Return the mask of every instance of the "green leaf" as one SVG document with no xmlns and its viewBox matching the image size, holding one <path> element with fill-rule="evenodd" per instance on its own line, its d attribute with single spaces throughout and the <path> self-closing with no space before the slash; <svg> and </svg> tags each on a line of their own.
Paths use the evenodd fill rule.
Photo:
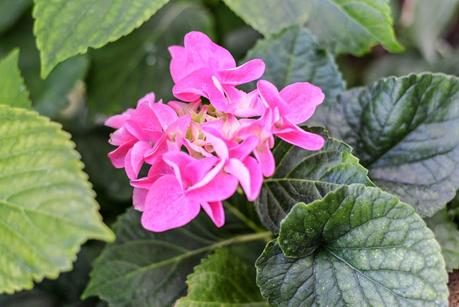
<svg viewBox="0 0 459 307">
<path fill-rule="evenodd" d="M 60 271 L 69 271 L 81 244 L 89 239 L 112 240 L 114 234 L 103 224 L 97 211 L 98 207 L 86 175 L 82 171 L 82 165 L 68 134 L 62 131 L 58 125 L 31 111 L 0 105 L 0 227 L 2 235 L 0 239 L 0 261 L 2 269 L 0 273 L 0 292 L 10 293 L 16 290 L 33 287 L 33 281 L 41 281 L 44 277 L 56 278 Z"/>
<path fill-rule="evenodd" d="M 324 92 L 328 102 L 333 101 L 337 95 L 344 90 L 345 84 L 334 60 L 331 54 L 327 51 L 319 46 L 315 39 L 308 30 L 298 27 L 293 27 L 269 38 L 259 41 L 254 48 L 248 52 L 247 59 L 259 58 L 263 59 L 266 64 L 266 68 L 263 78 L 272 82 L 278 87 L 282 88 L 289 84 L 296 82 L 310 82 L 320 87 Z"/>
<path fill-rule="evenodd" d="M 345 141 L 354 147 L 362 162 L 369 170 L 371 179 L 380 187 L 399 196 L 403 201 L 413 205 L 421 215 L 431 216 L 453 198 L 459 185 L 459 78 L 429 73 L 405 76 L 399 78 L 393 77 L 383 79 L 365 88 L 360 88 L 349 91 L 342 95 L 334 111 L 329 114 L 328 127 L 333 135 Z"/>
<path fill-rule="evenodd" d="M 185 281 L 187 275 L 191 273 L 195 265 L 212 250 L 233 244 L 267 238 L 268 233 L 244 234 L 239 234 L 246 229 L 237 223 L 227 223 L 223 229 L 216 229 L 207 216 L 202 215 L 186 226 L 181 228 L 161 233 L 155 233 L 144 230 L 140 224 L 140 214 L 134 210 L 130 210 L 120 218 L 114 227 L 118 239 L 112 244 L 108 245 L 94 264 L 90 282 L 83 295 L 84 297 L 97 296 L 106 301 L 112 306 L 119 306 L 134 305 L 139 307 L 146 306 L 170 306 L 187 291 Z"/>
<path fill-rule="evenodd" d="M 414 209 L 397 198 L 376 188 L 359 185 L 344 186 L 321 199 L 308 205 L 301 203 L 297 204 L 283 222 L 278 242 L 274 241 L 269 244 L 257 262 L 257 281 L 262 293 L 272 305 L 281 306 L 447 306 L 448 301 L 447 274 L 445 269 L 440 247 L 422 219 L 416 214 Z"/>
<path fill-rule="evenodd" d="M 2 33 L 14 24 L 18 19 L 32 3 L 32 0 L 0 0 L 0 34 Z"/>
<path fill-rule="evenodd" d="M 67 60 L 57 66 L 44 81 L 40 76 L 40 67 L 39 52 L 35 45 L 35 39 L 32 32 L 33 21 L 31 16 L 26 16 L 11 30 L 4 34 L 0 40 L 0 55 L 8 53 L 19 45 L 21 51 L 19 59 L 19 66 L 25 80 L 26 85 L 30 92 L 30 96 L 33 103 L 34 108 L 43 115 L 51 117 L 55 117 L 68 105 L 69 101 L 68 95 L 75 86 L 78 80 L 82 80 L 85 76 L 89 63 L 87 56 L 77 56 Z"/>
<path fill-rule="evenodd" d="M 260 293 L 255 281 L 255 271 L 253 265 L 251 266 L 242 259 L 227 249 L 218 249 L 215 253 L 211 255 L 194 268 L 194 272 L 187 277 L 188 295 L 180 299 L 174 306 L 179 307 L 203 306 L 214 307 L 230 306 L 234 307 L 241 306 L 268 306 Z"/>
<path fill-rule="evenodd" d="M 126 35 L 146 21 L 169 0 L 142 0 L 138 1 L 120 0 L 104 0 L 95 2 L 91 0 L 81 0 L 77 1 L 57 0 L 53 1 L 43 0 L 36 0 L 33 13 L 35 20 L 34 32 L 37 38 L 37 46 L 40 51 L 41 67 L 41 75 L 44 79 L 57 64 L 77 54 L 87 53 L 88 47 L 99 48 Z"/>
<path fill-rule="evenodd" d="M 434 233 L 436 239 L 439 243 L 442 249 L 442 253 L 446 263 L 446 267 L 449 273 L 459 268 L 459 231 L 455 223 L 450 220 L 448 213 L 446 209 L 442 209 L 433 216 L 433 217 L 426 219 L 426 223 Z"/>
<path fill-rule="evenodd" d="M 448 30 L 448 26 L 457 19 L 459 0 L 445 0 L 441 1 L 421 0 L 415 0 L 410 3 L 411 7 L 407 8 L 407 9 L 411 10 L 409 18 L 403 19 L 408 27 L 408 33 L 410 38 L 421 51 L 425 58 L 429 60 L 434 60 L 438 49 L 439 41 L 442 35 Z"/>
<path fill-rule="evenodd" d="M 10 53 L 7 57 L 0 60 L 0 104 L 4 104 L 16 107 L 31 108 L 31 103 L 29 99 L 29 94 L 25 85 L 18 67 L 19 50 L 15 49 Z"/>
<path fill-rule="evenodd" d="M 122 39 L 101 49 L 90 53 L 92 62 L 88 83 L 89 102 L 92 112 L 96 113 L 113 114 L 135 105 L 138 99 L 148 92 L 155 92 L 156 96 L 165 100 L 172 98 L 171 89 L 173 85 L 169 70 L 170 57 L 167 49 L 169 45 L 183 44 L 183 36 L 190 31 L 195 30 L 209 33 L 212 28 L 212 20 L 210 15 L 202 6 L 193 3 L 175 2 L 165 7 L 147 23 L 133 33 Z"/>
<path fill-rule="evenodd" d="M 311 202 L 322 197 L 329 192 L 344 184 L 359 183 L 372 185 L 367 176 L 367 170 L 359 164 L 358 159 L 352 155 L 351 147 L 333 138 L 328 138 L 323 150 L 317 151 L 308 151 L 284 142 L 279 142 L 273 150 L 277 168 L 275 174 L 270 178 L 265 179 L 260 196 L 256 203 L 258 213 L 263 224 L 274 232 L 278 232 L 280 222 L 297 202 Z"/>
<path fill-rule="evenodd" d="M 383 47 L 392 52 L 398 52 L 403 51 L 403 47 L 397 42 L 392 25 L 391 10 L 390 5 L 388 0 L 309 0 L 313 2 L 312 11 L 314 12 L 310 17 L 308 25 L 312 30 L 315 35 L 335 53 L 350 53 L 358 56 L 366 53 L 376 44 L 381 43 Z"/>
<path fill-rule="evenodd" d="M 224 0 L 224 3 L 227 5 L 248 24 L 263 35 L 269 35 L 277 32 L 284 28 L 294 25 L 303 25 L 308 19 L 310 12 L 311 0 L 284 0 L 280 3 L 276 0 L 252 0 L 248 1 L 240 0 Z"/>
</svg>

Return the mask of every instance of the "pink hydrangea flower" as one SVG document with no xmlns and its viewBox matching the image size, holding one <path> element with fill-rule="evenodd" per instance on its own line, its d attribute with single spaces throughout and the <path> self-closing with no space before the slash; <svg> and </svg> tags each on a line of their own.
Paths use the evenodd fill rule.
<svg viewBox="0 0 459 307">
<path fill-rule="evenodd" d="M 225 220 L 223 201 L 231 197 L 240 185 L 250 202 L 259 196 L 264 176 L 271 176 L 275 170 L 275 161 L 271 150 L 277 136 L 285 141 L 309 150 L 320 150 L 325 140 L 320 136 L 303 130 L 298 125 L 310 118 L 325 96 L 319 88 L 305 82 L 293 83 L 280 91 L 268 81 L 260 80 L 256 89 L 246 94 L 236 86 L 258 79 L 264 71 L 264 63 L 260 60 L 252 60 L 238 67 L 228 51 L 212 42 L 206 35 L 193 31 L 185 36 L 185 47 L 171 46 L 171 73 L 175 84 L 173 92 L 180 101 L 171 101 L 166 104 L 155 100 L 154 94 L 150 94 L 139 100 L 136 108 L 111 117 L 106 121 L 106 125 L 116 129 L 109 142 L 118 147 L 108 155 L 114 166 L 125 169 L 133 187 L 133 206 L 142 213 L 142 225 L 148 230 L 158 232 L 183 226 L 194 219 L 203 209 L 217 227 L 221 227 Z M 142 168 L 149 169 L 145 177 L 138 178 Z M 206 98 L 209 102 L 203 102 L 200 98 Z"/>
</svg>

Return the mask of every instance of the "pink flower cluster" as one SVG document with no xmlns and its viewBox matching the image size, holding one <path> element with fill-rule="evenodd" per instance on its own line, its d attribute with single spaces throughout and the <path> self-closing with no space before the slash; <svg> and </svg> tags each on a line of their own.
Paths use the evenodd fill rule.
<svg viewBox="0 0 459 307">
<path fill-rule="evenodd" d="M 301 82 L 288 85 L 280 91 L 271 83 L 264 80 L 258 81 L 256 90 L 246 93 L 236 87 L 255 80 L 263 75 L 265 67 L 263 60 L 255 59 L 237 67 L 235 61 L 227 50 L 212 42 L 204 33 L 190 32 L 185 37 L 183 46 L 173 46 L 169 48 L 172 58 L 170 69 L 174 83 L 173 94 L 179 101 L 171 101 L 166 104 L 155 100 L 155 96 L 151 93 L 140 99 L 135 109 L 129 109 L 121 114 L 110 117 L 106 122 L 107 126 L 117 129 L 111 136 L 110 143 L 118 147 L 108 155 L 116 168 L 124 168 L 134 188 L 133 197 L 134 208 L 143 212 L 141 220 L 144 227 L 151 231 L 160 232 L 185 225 L 198 215 L 202 207 L 217 227 L 222 227 L 225 219 L 222 202 L 232 196 L 240 185 L 249 200 L 255 200 L 259 195 L 264 175 L 268 177 L 274 174 L 275 163 L 271 150 L 274 145 L 274 136 L 307 150 L 320 150 L 325 142 L 321 136 L 305 131 L 297 126 L 311 117 L 317 106 L 325 99 L 321 89 L 309 83 Z M 145 177 L 138 178 L 142 168 L 149 171 Z"/>
</svg>

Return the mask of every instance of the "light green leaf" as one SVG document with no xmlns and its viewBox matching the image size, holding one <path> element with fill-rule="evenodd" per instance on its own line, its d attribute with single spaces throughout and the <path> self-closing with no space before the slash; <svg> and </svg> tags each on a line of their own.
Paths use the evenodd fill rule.
<svg viewBox="0 0 459 307">
<path fill-rule="evenodd" d="M 450 24 L 456 20 L 459 7 L 459 0 L 444 0 L 440 1 L 422 0 L 414 0 L 410 2 L 411 14 L 404 20 L 408 28 L 408 32 L 411 39 L 421 51 L 426 59 L 431 61 L 435 59 L 437 55 L 438 44 L 441 37 L 447 29 Z"/>
<path fill-rule="evenodd" d="M 0 292 L 8 293 L 33 286 L 33 281 L 40 281 L 44 278 L 56 278 L 60 272 L 70 270 L 81 244 L 89 239 L 112 240 L 114 234 L 103 224 L 97 211 L 98 207 L 86 175 L 82 171 L 82 165 L 68 134 L 62 131 L 58 125 L 31 111 L 0 105 L 0 228 L 2 234 L 0 238 L 0 268 Z"/>
<path fill-rule="evenodd" d="M 445 269 L 440 247 L 431 232 L 412 207 L 400 201 L 395 197 L 376 188 L 359 185 L 351 185 L 342 187 L 319 200 L 307 205 L 303 203 L 297 204 L 282 223 L 279 240 L 270 242 L 257 262 L 257 281 L 263 294 L 273 306 L 447 306 L 448 302 L 447 274 Z"/>
<path fill-rule="evenodd" d="M 37 38 L 37 46 L 40 51 L 41 67 L 41 75 L 44 79 L 57 64 L 75 55 L 85 53 L 89 47 L 99 48 L 110 42 L 114 41 L 127 34 L 142 24 L 164 5 L 169 0 L 141 0 L 137 1 L 121 0 L 100 0 L 96 2 L 89 0 L 70 1 L 64 0 L 36 0 L 33 13 L 35 20 L 34 32 Z"/>
<path fill-rule="evenodd" d="M 421 215 L 431 216 L 454 197 L 459 186 L 459 78 L 440 74 L 418 74 L 398 78 L 392 77 L 381 80 L 365 88 L 360 88 L 349 91 L 342 95 L 334 111 L 329 114 L 328 126 L 333 135 L 345 141 L 354 147 L 362 162 L 369 170 L 371 179 L 380 187 L 399 196 L 403 201 L 413 205 Z"/>
<path fill-rule="evenodd" d="M 32 0 L 0 0 L 0 34 L 2 33 L 14 24 L 17 20 L 32 3 Z"/>
<path fill-rule="evenodd" d="M 187 277 L 188 293 L 185 297 L 181 298 L 174 306 L 179 307 L 205 306 L 212 307 L 217 307 L 232 306 L 230 307 L 269 306 L 261 296 L 258 288 L 255 282 L 255 271 L 253 265 L 245 262 L 238 256 L 227 249 L 218 249 L 215 253 L 211 255 L 195 267 L 193 273 Z"/>
<path fill-rule="evenodd" d="M 358 56 L 366 53 L 376 44 L 381 43 L 383 47 L 392 52 L 398 52 L 403 51 L 403 47 L 397 42 L 392 25 L 391 10 L 390 5 L 388 0 L 309 0 L 313 3 L 312 8 L 313 14 L 311 14 L 308 24 L 314 34 L 335 53 L 350 53 Z"/>
<path fill-rule="evenodd" d="M 274 232 L 278 232 L 280 222 L 297 202 L 311 202 L 322 197 L 329 192 L 344 184 L 359 183 L 372 185 L 367 176 L 367 170 L 359 164 L 358 159 L 352 155 L 351 147 L 333 138 L 328 138 L 324 148 L 319 151 L 308 151 L 284 142 L 279 142 L 273 151 L 277 165 L 276 173 L 270 178 L 265 179 L 260 196 L 256 203 L 258 213 L 263 224 Z"/>
<path fill-rule="evenodd" d="M 195 30 L 209 33 L 212 29 L 212 20 L 210 14 L 201 6 L 195 3 L 178 2 L 167 5 L 143 26 L 128 36 L 99 50 L 90 53 L 92 62 L 92 70 L 88 80 L 88 87 L 89 103 L 93 113 L 115 114 L 122 111 L 136 104 L 137 100 L 148 92 L 154 92 L 157 97 L 166 100 L 172 98 L 171 89 L 173 85 L 169 70 L 170 57 L 167 48 L 171 45 L 183 44 L 184 35 L 190 31 Z"/>
<path fill-rule="evenodd" d="M 15 49 L 9 55 L 4 58 L 0 60 L 0 104 L 4 104 L 16 107 L 31 108 L 31 103 L 29 99 L 29 94 L 25 85 L 18 67 L 19 50 Z"/>
<path fill-rule="evenodd" d="M 193 271 L 193 267 L 199 263 L 200 259 L 213 250 L 234 244 L 267 238 L 270 233 L 239 234 L 246 229 L 237 223 L 228 223 L 221 229 L 216 229 L 207 216 L 202 215 L 184 227 L 161 233 L 155 233 L 144 230 L 140 224 L 140 214 L 134 210 L 130 210 L 120 218 L 114 227 L 118 239 L 112 244 L 108 245 L 94 264 L 90 282 L 83 295 L 84 297 L 97 296 L 106 301 L 112 306 L 170 306 L 186 292 L 185 278 Z"/>
<path fill-rule="evenodd" d="M 442 209 L 433 216 L 433 217 L 426 219 L 426 223 L 434 233 L 436 239 L 439 243 L 442 249 L 442 253 L 446 263 L 446 267 L 449 273 L 459 268 L 459 231 L 455 223 L 449 219 L 448 213 L 446 209 Z"/>
<path fill-rule="evenodd" d="M 6 33 L 0 40 L 0 56 L 8 53 L 19 45 L 21 51 L 19 59 L 19 66 L 25 80 L 26 85 L 30 92 L 30 96 L 33 103 L 33 107 L 43 115 L 51 117 L 57 116 L 69 103 L 68 95 L 77 83 L 77 81 L 84 78 L 89 64 L 87 56 L 77 56 L 69 59 L 58 65 L 54 71 L 44 80 L 40 78 L 40 67 L 39 52 L 35 45 L 35 39 L 32 32 L 33 21 L 31 17 L 27 17 L 22 19 L 14 28 Z"/>
<path fill-rule="evenodd" d="M 240 0 L 224 0 L 225 4 L 227 5 L 248 24 L 264 35 L 269 35 L 277 32 L 284 28 L 294 25 L 303 25 L 307 20 L 311 12 L 311 0 L 284 0 L 280 1 L 276 0 L 252 0 L 248 1 Z"/>
<path fill-rule="evenodd" d="M 293 27 L 269 38 L 259 41 L 254 48 L 248 52 L 247 59 L 259 58 L 263 59 L 266 64 L 266 68 L 263 78 L 272 82 L 278 87 L 282 88 L 294 82 L 310 82 L 320 87 L 324 92 L 328 103 L 332 102 L 338 94 L 344 90 L 345 85 L 341 75 L 331 54 L 327 51 L 319 46 L 315 39 L 308 30 L 298 27 Z M 322 105 L 319 110 L 324 107 Z"/>
</svg>

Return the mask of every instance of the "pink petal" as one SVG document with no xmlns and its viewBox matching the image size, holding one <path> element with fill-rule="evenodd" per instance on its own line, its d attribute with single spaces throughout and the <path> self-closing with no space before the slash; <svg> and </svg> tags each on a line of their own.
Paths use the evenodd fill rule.
<svg viewBox="0 0 459 307">
<path fill-rule="evenodd" d="M 273 84 L 268 81 L 264 80 L 257 81 L 257 88 L 260 95 L 263 101 L 272 109 L 278 108 L 282 114 L 286 114 L 286 113 L 290 112 L 288 105 L 285 102 L 280 95 L 277 89 Z"/>
<path fill-rule="evenodd" d="M 172 90 L 175 97 L 184 101 L 189 102 L 194 102 L 200 99 L 201 96 L 208 98 L 208 94 L 206 93 L 206 89 L 212 82 L 211 75 L 211 71 L 206 68 L 202 68 L 191 73 L 181 80 L 176 82 Z"/>
<path fill-rule="evenodd" d="M 155 143 L 153 147 L 152 147 L 144 153 L 144 161 L 147 163 L 152 165 L 156 163 L 157 161 L 162 159 L 162 155 L 168 150 L 167 138 L 167 134 L 163 134 Z"/>
<path fill-rule="evenodd" d="M 123 168 L 125 165 L 125 158 L 129 151 L 131 149 L 135 142 L 129 142 L 120 146 L 116 149 L 108 154 L 108 156 L 112 163 L 115 168 Z"/>
<path fill-rule="evenodd" d="M 226 199 L 232 196 L 236 191 L 238 184 L 238 180 L 233 176 L 220 171 L 217 175 L 216 175 L 208 182 L 204 185 L 199 184 L 191 187 L 187 190 L 187 194 L 190 198 L 197 199 L 201 201 L 221 201 Z"/>
<path fill-rule="evenodd" d="M 126 173 L 130 179 L 136 179 L 144 162 L 144 156 L 145 152 L 151 148 L 149 144 L 145 142 L 138 142 L 134 144 L 131 150 L 129 150 L 126 156 L 125 161 L 125 167 Z"/>
<path fill-rule="evenodd" d="M 122 127 L 111 133 L 109 142 L 113 145 L 118 146 L 129 142 L 133 142 L 139 140 L 131 134 L 125 127 Z"/>
<path fill-rule="evenodd" d="M 215 71 L 221 69 L 232 68 L 236 66 L 235 61 L 230 52 L 224 48 L 212 42 L 208 36 L 200 32 L 194 31 L 189 33 L 185 36 L 184 43 L 187 53 L 188 59 L 193 65 L 210 68 Z"/>
<path fill-rule="evenodd" d="M 258 196 L 261 190 L 262 185 L 263 181 L 263 176 L 262 172 L 261 167 L 258 162 L 254 158 L 249 156 L 243 162 L 245 166 L 248 170 L 250 175 L 250 193 L 246 194 L 249 201 L 254 201 Z"/>
<path fill-rule="evenodd" d="M 208 127 L 203 127 L 203 131 L 206 137 L 206 141 L 212 145 L 214 150 L 221 159 L 228 159 L 229 155 L 228 147 L 227 146 L 225 142 L 222 138 L 218 136 L 219 132 L 214 129 L 213 127 L 207 126 Z"/>
<path fill-rule="evenodd" d="M 322 103 L 325 97 L 321 89 L 318 87 L 306 82 L 299 82 L 286 86 L 279 94 L 288 105 L 288 112 L 284 116 L 291 122 L 295 124 L 302 123 L 311 117 L 314 113 L 317 106 Z"/>
<path fill-rule="evenodd" d="M 181 188 L 185 190 L 188 186 L 192 184 L 192 182 L 189 182 L 186 177 L 185 168 L 190 164 L 196 160 L 184 152 L 178 151 L 171 151 L 173 152 L 168 152 L 163 155 L 163 160 L 169 165 L 173 168 L 176 177 L 179 184 Z"/>
<path fill-rule="evenodd" d="M 257 148 L 254 152 L 254 154 L 259 163 L 261 167 L 262 173 L 265 177 L 269 177 L 273 175 L 275 170 L 275 161 L 273 155 L 267 142 L 264 142 L 261 146 L 257 147 Z"/>
<path fill-rule="evenodd" d="M 251 152 L 255 149 L 259 142 L 259 140 L 256 136 L 252 135 L 249 135 L 243 142 L 229 149 L 229 155 L 231 158 L 235 158 L 241 160 L 245 159 Z"/>
<path fill-rule="evenodd" d="M 130 117 L 130 113 L 129 111 L 133 109 L 131 109 L 121 114 L 115 115 L 110 117 L 104 122 L 105 126 L 106 126 L 117 129 L 121 128 Z"/>
<path fill-rule="evenodd" d="M 202 202 L 201 205 L 204 210 L 208 215 L 216 226 L 218 227 L 222 227 L 224 225 L 225 221 L 225 217 L 224 210 L 223 206 L 221 202 Z"/>
<path fill-rule="evenodd" d="M 178 117 L 176 113 L 172 108 L 165 104 L 161 103 L 155 103 L 150 106 L 152 110 L 160 124 L 163 130 L 166 130 L 169 125 L 170 125 L 178 119 Z"/>
<path fill-rule="evenodd" d="M 170 64 L 170 70 L 172 78 L 175 83 L 179 81 L 185 77 L 190 72 L 184 69 L 186 67 L 187 59 L 186 49 L 184 47 L 178 46 L 172 46 L 168 48 L 170 54 L 172 58 Z"/>
<path fill-rule="evenodd" d="M 323 147 L 325 142 L 324 138 L 319 135 L 305 131 L 299 127 L 291 123 L 285 122 L 282 129 L 277 129 L 274 133 L 280 138 L 287 142 L 307 150 L 319 150 Z"/>
<path fill-rule="evenodd" d="M 240 117 L 248 117 L 261 116 L 266 108 L 260 99 L 258 95 L 258 91 L 255 90 L 251 92 L 247 93 L 232 86 L 224 86 L 225 93 L 228 99 L 229 103 L 227 108 L 227 112 L 236 115 Z"/>
<path fill-rule="evenodd" d="M 255 59 L 247 62 L 240 66 L 233 68 L 217 71 L 216 75 L 222 84 L 227 85 L 239 85 L 250 82 L 259 78 L 263 75 L 265 69 L 265 65 L 262 59 Z"/>
<path fill-rule="evenodd" d="M 138 188 L 134 188 L 132 197 L 133 203 L 134 208 L 139 211 L 144 211 L 146 198 L 149 191 L 148 189 Z"/>
<path fill-rule="evenodd" d="M 175 176 L 171 175 L 167 175 L 158 179 L 152 186 L 145 200 L 144 211 L 142 215 L 141 220 L 143 227 L 150 231 L 159 232 L 165 231 L 171 229 L 180 227 L 188 223 L 198 215 L 200 210 L 200 204 L 195 200 L 185 196 Z"/>
</svg>

